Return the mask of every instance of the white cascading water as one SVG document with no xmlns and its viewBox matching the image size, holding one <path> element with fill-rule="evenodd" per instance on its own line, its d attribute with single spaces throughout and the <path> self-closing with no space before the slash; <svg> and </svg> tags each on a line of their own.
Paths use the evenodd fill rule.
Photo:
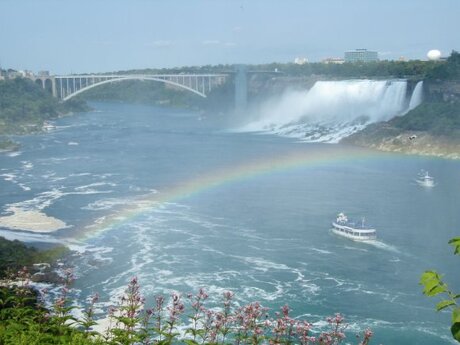
<svg viewBox="0 0 460 345">
<path fill-rule="evenodd" d="M 422 103 L 423 97 L 423 81 L 419 81 L 416 85 L 413 91 L 410 101 L 409 106 L 409 110 L 411 110 L 415 108 Z"/>
<path fill-rule="evenodd" d="M 403 80 L 389 80 L 385 81 L 367 80 L 348 80 L 346 81 L 318 81 L 308 92 L 302 91 L 292 91 L 285 94 L 280 99 L 266 103 L 260 110 L 258 119 L 247 124 L 240 130 L 255 132 L 266 132 L 286 136 L 299 138 L 304 141 L 336 143 L 341 139 L 354 133 L 364 128 L 371 123 L 388 120 L 398 115 L 402 115 L 407 108 L 407 100 L 406 96 L 407 82 Z"/>
</svg>

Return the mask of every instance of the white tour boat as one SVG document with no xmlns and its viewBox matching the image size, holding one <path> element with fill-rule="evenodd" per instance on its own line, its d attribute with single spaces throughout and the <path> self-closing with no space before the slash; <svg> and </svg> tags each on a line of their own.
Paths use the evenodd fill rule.
<svg viewBox="0 0 460 345">
<path fill-rule="evenodd" d="M 372 228 L 366 227 L 364 224 L 364 217 L 361 224 L 356 224 L 348 220 L 347 216 L 343 213 L 339 213 L 335 222 L 332 222 L 332 230 L 335 234 L 357 241 L 367 241 L 376 239 L 376 230 Z"/>
<path fill-rule="evenodd" d="M 429 176 L 428 172 L 425 171 L 424 173 L 423 170 L 421 174 L 419 174 L 419 178 L 416 180 L 418 184 L 424 187 L 434 187 L 435 185 L 434 180 L 432 176 Z"/>
<path fill-rule="evenodd" d="M 49 122 L 47 122 L 45 121 L 42 127 L 43 130 L 46 131 L 51 131 L 57 128 L 56 127 L 56 126 Z"/>
</svg>

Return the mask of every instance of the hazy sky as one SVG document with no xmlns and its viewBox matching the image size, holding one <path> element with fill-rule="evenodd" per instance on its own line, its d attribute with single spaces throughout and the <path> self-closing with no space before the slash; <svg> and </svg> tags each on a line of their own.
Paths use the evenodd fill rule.
<svg viewBox="0 0 460 345">
<path fill-rule="evenodd" d="M 155 68 L 212 64 L 290 62 L 296 57 L 305 57 L 314 62 L 327 57 L 343 57 L 343 51 L 358 48 L 365 48 L 378 51 L 381 59 L 396 59 L 401 57 L 425 59 L 428 49 L 440 49 L 446 56 L 453 50 L 460 50 L 460 0 L 248 0 L 166 0 L 162 1 L 120 0 L 80 0 L 76 1 L 58 0 L 0 0 L 0 64 L 2 68 L 49 70 L 54 73 L 100 72 L 150 67 Z"/>
</svg>

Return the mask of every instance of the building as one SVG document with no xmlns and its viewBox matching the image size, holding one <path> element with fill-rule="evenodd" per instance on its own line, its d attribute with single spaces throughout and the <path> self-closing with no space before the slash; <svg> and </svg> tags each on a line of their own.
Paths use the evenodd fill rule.
<svg viewBox="0 0 460 345">
<path fill-rule="evenodd" d="M 349 51 L 345 52 L 344 57 L 345 62 L 351 63 L 362 62 L 374 62 L 379 60 L 377 51 L 370 51 L 366 49 L 355 49 L 357 50 Z"/>
<path fill-rule="evenodd" d="M 46 70 L 41 70 L 43 71 L 40 71 L 37 73 L 39 77 L 48 77 L 50 76 L 50 72 Z"/>
<path fill-rule="evenodd" d="M 294 59 L 294 63 L 300 65 L 302 65 L 308 63 L 308 59 L 304 57 L 297 57 Z"/>
<path fill-rule="evenodd" d="M 345 60 L 341 58 L 331 57 L 330 58 L 326 58 L 321 61 L 322 63 L 327 64 L 342 64 L 346 61 Z"/>
</svg>

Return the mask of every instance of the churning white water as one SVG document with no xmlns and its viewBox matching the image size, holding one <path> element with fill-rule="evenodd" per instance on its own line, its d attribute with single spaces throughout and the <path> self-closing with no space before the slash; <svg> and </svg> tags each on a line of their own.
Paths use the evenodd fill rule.
<svg viewBox="0 0 460 345">
<path fill-rule="evenodd" d="M 335 142 L 362 129 L 371 123 L 388 120 L 404 113 L 408 106 L 408 100 L 406 96 L 407 82 L 403 80 L 386 80 L 382 81 L 370 80 L 347 80 L 345 81 L 317 81 L 309 91 L 293 91 L 286 93 L 278 100 L 269 102 L 263 105 L 254 120 L 243 127 L 241 131 L 267 132 L 292 137 L 296 137 L 303 140 L 313 142 Z M 422 88 L 415 88 L 417 92 Z"/>
</svg>

